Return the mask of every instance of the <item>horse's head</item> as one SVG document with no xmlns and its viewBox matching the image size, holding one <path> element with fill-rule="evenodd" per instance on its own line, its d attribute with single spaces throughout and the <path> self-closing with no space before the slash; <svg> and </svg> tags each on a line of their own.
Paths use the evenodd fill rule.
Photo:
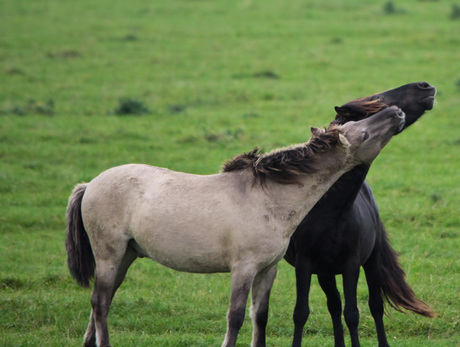
<svg viewBox="0 0 460 347">
<path fill-rule="evenodd" d="M 373 115 L 378 112 L 390 106 L 398 106 L 406 115 L 406 121 L 403 130 L 412 124 L 426 112 L 424 111 L 433 109 L 434 99 L 436 93 L 436 89 L 426 82 L 418 82 L 409 84 L 393 89 L 366 97 L 353 100 L 339 107 L 335 107 L 337 114 L 335 120 L 330 124 L 343 124 L 349 121 L 355 121 L 363 119 Z"/>
<path fill-rule="evenodd" d="M 346 149 L 352 156 L 354 161 L 360 164 L 370 164 L 393 136 L 401 131 L 405 123 L 405 116 L 402 110 L 395 106 L 391 106 L 371 116 L 358 121 L 351 121 L 339 126 L 337 126 L 341 132 L 340 141 Z"/>
</svg>

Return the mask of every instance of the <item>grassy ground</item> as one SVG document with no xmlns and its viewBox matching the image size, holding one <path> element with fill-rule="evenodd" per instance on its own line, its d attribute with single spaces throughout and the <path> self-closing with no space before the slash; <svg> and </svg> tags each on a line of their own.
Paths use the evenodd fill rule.
<svg viewBox="0 0 460 347">
<path fill-rule="evenodd" d="M 460 75 L 460 22 L 455 15 L 455 2 L 407 1 L 392 3 L 381 1 L 218 1 L 214 0 L 158 2 L 135 0 L 129 2 L 89 1 L 67 2 L 52 0 L 37 2 L 2 0 L 0 8 L 0 346 L 80 346 L 90 311 L 90 291 L 79 288 L 68 275 L 64 245 L 64 215 L 68 196 L 76 182 L 88 181 L 108 167 L 131 162 L 147 163 L 200 174 L 216 173 L 227 158 L 257 146 L 268 149 L 307 140 L 309 127 L 325 125 L 334 117 L 333 107 L 358 97 L 423 79 L 439 88 L 436 108 L 388 146 L 376 160 L 368 177 L 394 246 L 401 254 L 401 262 L 416 293 L 440 315 L 433 320 L 392 312 L 386 321 L 388 336 L 393 346 L 456 346 L 460 344 L 459 311 L 460 264 L 458 259 L 460 215 L 459 143 Z M 230 282 L 229 274 L 197 275 L 174 272 L 144 259 L 134 264 L 116 298 L 108 321 L 114 346 L 219 346 L 224 334 Z M 269 346 L 290 345 L 295 291 L 293 269 L 282 261 L 272 294 L 268 336 Z M 305 346 L 332 345 L 332 333 L 323 295 L 315 284 L 311 296 L 312 312 L 305 331 Z M 365 282 L 361 279 L 358 292 L 361 312 L 360 332 L 363 346 L 375 346 L 376 336 L 366 302 Z M 131 98 L 131 112 L 146 107 L 148 115 L 117 115 L 122 98 Z M 249 345 L 251 328 L 248 320 L 240 333 L 239 346 Z"/>
</svg>

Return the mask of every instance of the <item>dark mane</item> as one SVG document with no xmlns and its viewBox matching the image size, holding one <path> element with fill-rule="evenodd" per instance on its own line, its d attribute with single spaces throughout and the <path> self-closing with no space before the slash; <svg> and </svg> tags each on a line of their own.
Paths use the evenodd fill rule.
<svg viewBox="0 0 460 347">
<path fill-rule="evenodd" d="M 376 95 L 372 95 L 367 97 L 356 99 L 347 103 L 340 107 L 336 107 L 335 109 L 337 113 L 336 117 L 330 125 L 342 125 L 349 121 L 357 121 L 368 117 L 380 111 L 389 107 L 389 106 L 381 101 Z"/>
<path fill-rule="evenodd" d="M 250 152 L 239 155 L 224 164 L 222 172 L 227 172 L 251 169 L 256 180 L 263 184 L 269 179 L 282 184 L 293 184 L 298 183 L 297 177 L 302 174 L 316 172 L 315 165 L 315 158 L 321 153 L 336 146 L 339 138 L 340 130 L 336 127 L 332 127 L 325 132 L 313 137 L 307 143 L 273 151 L 267 154 L 261 153 L 257 147 Z"/>
</svg>

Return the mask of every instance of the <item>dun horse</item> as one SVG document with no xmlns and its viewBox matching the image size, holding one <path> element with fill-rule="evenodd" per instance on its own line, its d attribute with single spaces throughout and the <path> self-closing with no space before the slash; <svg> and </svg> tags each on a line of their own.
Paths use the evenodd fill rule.
<svg viewBox="0 0 460 347">
<path fill-rule="evenodd" d="M 297 300 L 293 316 L 295 325 L 292 347 L 300 347 L 303 329 L 309 315 L 308 298 L 312 273 L 317 275 L 320 285 L 327 297 L 327 305 L 332 319 L 336 347 L 345 346 L 341 319 L 342 311 L 340 295 L 336 288 L 335 275 L 342 274 L 345 300 L 344 317 L 349 330 L 353 347 L 359 346 L 358 332 L 359 314 L 357 306 L 356 291 L 360 267 L 364 268 L 369 291 L 369 305 L 376 327 L 380 347 L 388 346 L 382 318 L 384 312 L 383 297 L 390 305 L 399 310 L 405 309 L 429 317 L 434 317 L 433 313 L 424 303 L 417 299 L 412 289 L 405 281 L 405 275 L 398 262 L 397 255 L 390 245 L 371 190 L 364 180 L 369 169 L 369 164 L 362 164 L 344 174 L 306 216 L 292 236 L 285 258 L 291 265 L 295 266 L 297 287 Z M 368 117 L 392 105 L 400 107 L 406 113 L 406 121 L 404 129 L 414 123 L 427 110 L 432 110 L 436 89 L 425 82 L 405 85 L 395 89 L 352 101 L 340 107 L 336 107 L 337 115 L 332 125 L 343 124 Z"/>
<path fill-rule="evenodd" d="M 67 233 L 66 246 L 70 272 L 80 285 L 88 287 L 95 271 L 94 289 L 91 300 L 92 310 L 84 341 L 85 346 L 110 346 L 107 324 L 107 317 L 115 292 L 121 284 L 130 265 L 137 257 L 147 257 L 175 270 L 200 273 L 231 272 L 232 281 L 230 303 L 227 318 L 227 330 L 223 346 L 235 346 L 238 332 L 243 322 L 248 295 L 252 287 L 251 307 L 253 326 L 252 346 L 265 346 L 265 328 L 267 323 L 269 294 L 276 274 L 276 265 L 285 253 L 291 236 L 298 224 L 333 183 L 347 171 L 357 165 L 369 165 L 392 136 L 402 129 L 405 115 L 398 107 L 390 107 L 369 118 L 324 130 L 314 129 L 312 138 L 309 142 L 263 155 L 255 151 L 237 157 L 225 165 L 223 172 L 213 175 L 203 176 L 171 171 L 163 168 L 133 164 L 112 168 L 102 173 L 87 184 L 78 184 L 69 199 L 67 211 Z"/>
</svg>

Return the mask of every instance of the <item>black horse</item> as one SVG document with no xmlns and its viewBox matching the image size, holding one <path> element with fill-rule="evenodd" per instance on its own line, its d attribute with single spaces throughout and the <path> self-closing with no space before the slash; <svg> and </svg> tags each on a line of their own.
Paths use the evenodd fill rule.
<svg viewBox="0 0 460 347">
<path fill-rule="evenodd" d="M 344 318 L 350 332 L 352 347 L 360 346 L 358 335 L 359 314 L 356 295 L 360 266 L 364 268 L 369 291 L 369 307 L 375 322 L 380 347 L 388 346 L 383 323 L 384 299 L 397 311 L 408 310 L 427 317 L 435 316 L 428 306 L 417 298 L 405 279 L 405 274 L 398 262 L 398 256 L 389 243 L 387 235 L 379 215 L 375 199 L 369 186 L 364 181 L 370 167 L 361 165 L 343 175 L 331 188 L 302 221 L 291 238 L 289 247 L 284 258 L 290 264 L 296 268 L 297 300 L 293 316 L 295 327 L 292 347 L 300 347 L 303 329 L 309 315 L 308 298 L 312 274 L 317 274 L 320 285 L 327 297 L 327 304 L 333 323 L 335 346 L 345 346 L 343 328 L 341 320 L 342 310 L 340 295 L 337 289 L 335 275 L 342 274 L 345 304 L 344 311 Z M 354 100 L 340 107 L 335 108 L 337 114 L 335 119 L 331 124 L 340 124 L 365 118 L 389 106 L 396 105 L 406 113 L 405 129 L 421 117 L 426 110 L 432 110 L 436 89 L 424 81 L 405 85 L 385 92 Z"/>
</svg>

